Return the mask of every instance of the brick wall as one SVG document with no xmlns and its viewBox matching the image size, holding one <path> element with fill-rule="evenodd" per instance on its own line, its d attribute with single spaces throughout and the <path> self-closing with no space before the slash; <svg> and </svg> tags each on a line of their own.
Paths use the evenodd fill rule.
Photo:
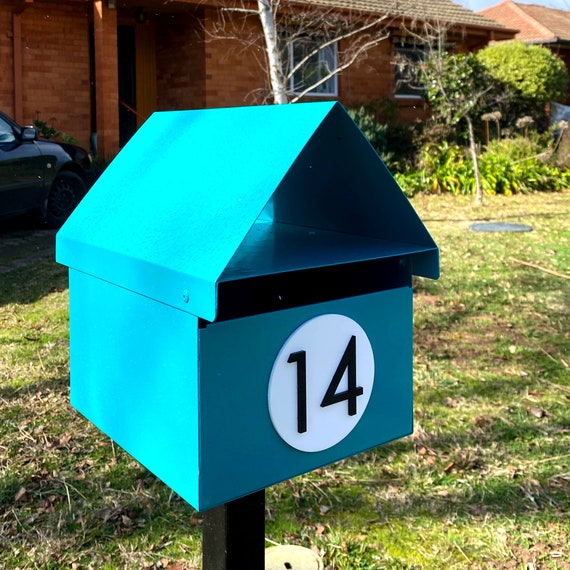
<svg viewBox="0 0 570 570">
<path fill-rule="evenodd" d="M 216 12 L 210 9 L 201 9 L 192 14 L 162 15 L 156 21 L 157 57 L 157 78 L 158 110 L 185 109 L 261 104 L 267 94 L 266 75 L 257 60 L 264 55 L 258 46 L 244 46 L 241 42 L 225 38 L 224 35 L 231 35 L 238 30 L 226 26 L 223 32 L 215 29 L 217 18 Z M 256 20 L 245 21 L 243 29 L 239 21 L 240 33 L 247 35 L 252 33 L 260 35 Z"/>
<path fill-rule="evenodd" d="M 391 44 L 390 40 L 385 40 L 367 52 L 354 64 L 345 71 L 339 78 L 340 97 L 344 104 L 349 107 L 367 103 L 375 99 L 392 97 L 394 90 L 394 73 L 391 61 Z"/>
<path fill-rule="evenodd" d="M 246 17 L 234 16 L 232 20 L 222 24 L 216 11 L 210 9 L 206 13 L 208 32 L 214 39 L 205 43 L 206 72 L 205 85 L 207 107 L 219 107 L 261 104 L 267 101 L 268 91 L 268 77 L 264 68 L 265 54 L 260 43 L 261 29 L 258 17 Z M 222 39 L 224 35 L 229 37 L 236 36 L 242 37 L 245 41 Z"/>
<path fill-rule="evenodd" d="M 552 48 L 553 52 L 561 58 L 564 62 L 568 71 L 570 72 L 570 49 L 563 47 L 556 46 Z M 570 105 L 570 83 L 568 89 L 568 94 L 565 103 L 566 105 Z"/>
<path fill-rule="evenodd" d="M 162 110 L 171 110 L 204 108 L 206 104 L 204 91 L 205 71 L 204 51 L 205 47 L 203 40 L 204 35 L 202 23 L 203 10 L 199 9 L 195 14 L 176 14 L 159 16 L 156 21 L 156 57 L 157 79 L 157 109 Z"/>
<path fill-rule="evenodd" d="M 2 79 L 0 82 L 0 109 L 9 115 L 14 116 L 13 67 L 13 35 L 12 14 L 15 4 L 9 0 L 3 0 L 0 4 L 0 76 Z"/>
<path fill-rule="evenodd" d="M 67 3 L 60 1 L 44 1 L 28 5 L 21 15 L 22 39 L 23 88 L 22 97 L 24 122 L 28 124 L 38 118 L 53 125 L 59 130 L 73 136 L 84 146 L 88 147 L 91 128 L 90 111 L 90 91 L 89 46 L 88 38 L 89 28 L 88 3 Z"/>
</svg>

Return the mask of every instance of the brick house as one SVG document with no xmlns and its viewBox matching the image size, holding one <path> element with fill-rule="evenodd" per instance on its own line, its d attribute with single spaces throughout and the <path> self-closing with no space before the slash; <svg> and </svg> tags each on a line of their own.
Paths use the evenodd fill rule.
<svg viewBox="0 0 570 570">
<path fill-rule="evenodd" d="M 249 105 L 266 102 L 269 94 L 267 73 L 259 62 L 265 56 L 258 40 L 246 46 L 232 39 L 212 39 L 209 34 L 224 12 L 216 0 L 18 0 L 2 0 L 0 9 L 0 108 L 23 124 L 40 119 L 75 137 L 86 148 L 96 139 L 98 154 L 111 158 L 142 122 L 155 110 Z M 319 0 L 318 5 L 324 9 L 372 14 L 394 14 L 389 18 L 390 36 L 338 76 L 329 90 L 319 93 L 319 99 L 335 98 L 348 107 L 382 98 L 396 101 L 402 121 L 425 115 L 425 107 L 421 96 L 398 91 L 394 63 L 395 52 L 407 48 L 406 29 L 429 17 L 446 25 L 448 42 L 458 51 L 476 50 L 493 40 L 512 38 L 514 31 L 447 0 Z M 257 16 L 247 16 L 240 24 L 240 33 L 260 32 Z M 302 0 L 300 7 L 313 0 Z"/>
<path fill-rule="evenodd" d="M 514 38 L 528 44 L 537 44 L 548 48 L 565 62 L 567 68 L 570 74 L 570 11 L 551 8 L 538 5 L 517 3 L 510 0 L 504 0 L 497 4 L 477 12 L 482 15 L 504 25 L 509 28 L 519 30 Z M 570 104 L 570 88 L 566 104 Z"/>
</svg>

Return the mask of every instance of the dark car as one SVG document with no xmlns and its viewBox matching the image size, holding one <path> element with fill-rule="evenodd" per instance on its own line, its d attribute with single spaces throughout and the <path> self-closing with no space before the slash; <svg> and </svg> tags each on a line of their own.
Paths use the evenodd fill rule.
<svg viewBox="0 0 570 570">
<path fill-rule="evenodd" d="M 83 149 L 71 144 L 38 139 L 37 128 L 30 126 L 20 126 L 4 113 L 0 112 L 0 219 L 31 212 L 38 215 L 49 227 L 58 227 L 64 222 L 87 192 L 94 181 L 95 175 L 89 154 Z"/>
</svg>

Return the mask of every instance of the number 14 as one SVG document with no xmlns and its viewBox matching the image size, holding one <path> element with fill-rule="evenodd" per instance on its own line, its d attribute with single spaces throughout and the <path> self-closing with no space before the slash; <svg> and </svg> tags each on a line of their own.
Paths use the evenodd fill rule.
<svg viewBox="0 0 570 570">
<path fill-rule="evenodd" d="M 357 414 L 357 397 L 363 395 L 363 387 L 357 386 L 356 365 L 356 336 L 352 335 L 337 367 L 320 405 L 321 408 L 347 401 L 348 416 L 353 416 Z M 296 363 L 297 367 L 297 433 L 305 433 L 307 429 L 307 352 L 303 350 L 291 353 L 287 361 L 289 363 Z M 337 391 L 346 370 L 347 374 L 348 384 L 347 390 L 341 392 Z"/>
</svg>

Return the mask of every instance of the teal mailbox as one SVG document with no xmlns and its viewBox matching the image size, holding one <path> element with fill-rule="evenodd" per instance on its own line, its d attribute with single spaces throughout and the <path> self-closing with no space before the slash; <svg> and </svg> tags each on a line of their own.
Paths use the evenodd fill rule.
<svg viewBox="0 0 570 570">
<path fill-rule="evenodd" d="M 155 113 L 114 160 L 57 235 L 57 261 L 70 267 L 71 404 L 198 510 L 206 510 L 412 432 L 412 274 L 438 278 L 438 248 L 390 173 L 343 107 L 338 102 Z"/>
</svg>

